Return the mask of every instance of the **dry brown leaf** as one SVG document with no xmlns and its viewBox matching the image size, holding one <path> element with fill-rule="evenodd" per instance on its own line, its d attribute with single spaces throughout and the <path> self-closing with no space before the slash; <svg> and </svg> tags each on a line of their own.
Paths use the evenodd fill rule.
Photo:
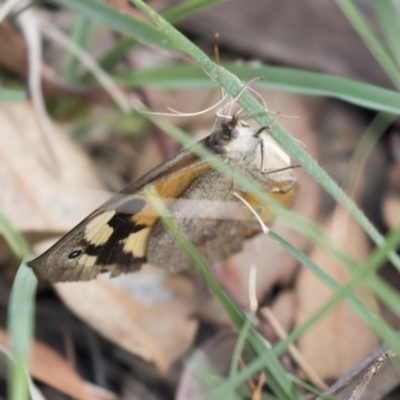
<svg viewBox="0 0 400 400">
<path fill-rule="evenodd" d="M 137 355 L 150 362 L 154 363 L 161 374 L 165 373 L 173 362 L 184 354 L 192 343 L 198 324 L 197 320 L 192 317 L 194 305 L 190 294 L 193 290 L 191 283 L 182 277 L 177 276 L 167 279 L 158 271 L 141 271 L 134 274 L 108 280 L 102 277 L 96 280 L 87 282 L 60 284 L 55 285 L 58 293 L 68 307 L 77 315 L 101 334 L 127 351 Z"/>
<path fill-rule="evenodd" d="M 60 126 L 53 124 L 53 131 L 52 144 L 58 165 L 52 164 L 42 136 L 39 130 L 34 112 L 30 104 L 26 103 L 2 103 L 0 110 L 0 179 L 2 189 L 0 195 L 0 208 L 16 229 L 23 231 L 65 232 L 100 203 L 102 195 L 97 191 L 103 188 L 93 169 L 90 161 L 80 149 L 71 142 Z"/>
<path fill-rule="evenodd" d="M 341 303 L 318 323 L 313 326 L 298 342 L 298 347 L 304 357 L 323 379 L 336 379 L 346 373 L 357 363 L 373 351 L 379 345 L 379 338 L 374 334 L 346 303 Z M 335 246 L 348 254 L 358 261 L 363 261 L 367 256 L 369 251 L 368 240 L 359 225 L 340 208 L 336 208 L 326 224 L 326 233 Z M 297 303 L 296 318 L 296 325 L 300 324 L 312 314 L 332 296 L 332 291 L 313 274 L 308 269 L 304 268 L 299 273 L 296 286 Z M 349 275 L 337 261 L 318 248 L 314 248 L 309 257 L 326 273 L 340 283 L 345 283 Z M 355 292 L 360 299 L 377 311 L 378 306 L 375 298 L 367 288 L 359 287 Z"/>
<path fill-rule="evenodd" d="M 100 398 L 90 393 L 94 392 L 93 385 L 88 385 L 75 371 L 70 364 L 54 351 L 46 345 L 38 341 L 34 341 L 32 345 L 32 359 L 29 370 L 34 378 L 76 399 L 83 400 L 97 400 Z M 3 346 L 8 347 L 8 334 L 4 331 L 0 329 L 0 342 Z M 116 399 L 115 394 L 107 399 Z"/>
</svg>

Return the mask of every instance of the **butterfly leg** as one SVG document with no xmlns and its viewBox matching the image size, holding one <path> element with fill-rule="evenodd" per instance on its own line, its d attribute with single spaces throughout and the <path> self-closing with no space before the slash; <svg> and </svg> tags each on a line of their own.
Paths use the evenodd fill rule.
<svg viewBox="0 0 400 400">
<path fill-rule="evenodd" d="M 263 140 L 262 140 L 260 144 L 261 160 L 261 166 L 260 164 L 261 169 L 261 173 L 265 173 L 265 168 L 264 170 L 265 162 L 265 144 Z"/>
</svg>

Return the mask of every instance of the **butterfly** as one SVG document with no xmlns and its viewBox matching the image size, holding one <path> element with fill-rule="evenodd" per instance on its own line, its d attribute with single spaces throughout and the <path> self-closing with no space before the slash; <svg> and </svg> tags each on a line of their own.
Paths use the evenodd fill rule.
<svg viewBox="0 0 400 400">
<path fill-rule="evenodd" d="M 93 279 L 100 273 L 109 272 L 112 276 L 138 270 L 145 263 L 174 272 L 194 268 L 190 260 L 163 223 L 149 198 L 149 188 L 155 190 L 162 198 L 174 223 L 177 227 L 197 249 L 206 262 L 210 263 L 223 260 L 242 249 L 244 241 L 261 232 L 260 218 L 265 224 L 271 224 L 275 215 L 260 199 L 244 190 L 235 180 L 220 173 L 207 161 L 199 157 L 188 148 L 183 150 L 170 160 L 156 167 L 141 178 L 128 186 L 81 222 L 42 255 L 29 263 L 37 275 L 51 282 L 70 281 L 83 281 Z M 236 170 L 258 184 L 276 200 L 289 208 L 293 203 L 299 187 L 289 157 L 267 133 L 265 127 L 257 130 L 236 116 L 229 117 L 207 137 L 200 142 Z M 260 217 L 255 219 L 254 212 Z"/>
</svg>

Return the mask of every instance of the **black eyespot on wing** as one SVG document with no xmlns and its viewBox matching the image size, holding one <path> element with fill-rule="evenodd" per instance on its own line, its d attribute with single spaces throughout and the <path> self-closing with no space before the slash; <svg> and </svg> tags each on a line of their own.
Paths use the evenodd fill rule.
<svg viewBox="0 0 400 400">
<path fill-rule="evenodd" d="M 72 251 L 68 256 L 68 259 L 72 259 L 76 258 L 80 255 L 82 254 L 82 250 L 76 250 Z"/>
</svg>

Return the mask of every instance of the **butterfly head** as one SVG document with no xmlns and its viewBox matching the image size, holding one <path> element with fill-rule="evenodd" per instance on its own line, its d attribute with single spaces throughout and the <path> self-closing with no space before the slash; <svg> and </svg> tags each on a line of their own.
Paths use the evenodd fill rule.
<svg viewBox="0 0 400 400">
<path fill-rule="evenodd" d="M 208 139 L 207 145 L 213 149 L 216 153 L 221 155 L 225 159 L 229 161 L 236 162 L 245 161 L 254 154 L 256 149 L 260 143 L 260 139 L 256 134 L 256 130 L 235 115 L 226 122 L 223 122 L 219 128 L 212 133 Z"/>
</svg>

